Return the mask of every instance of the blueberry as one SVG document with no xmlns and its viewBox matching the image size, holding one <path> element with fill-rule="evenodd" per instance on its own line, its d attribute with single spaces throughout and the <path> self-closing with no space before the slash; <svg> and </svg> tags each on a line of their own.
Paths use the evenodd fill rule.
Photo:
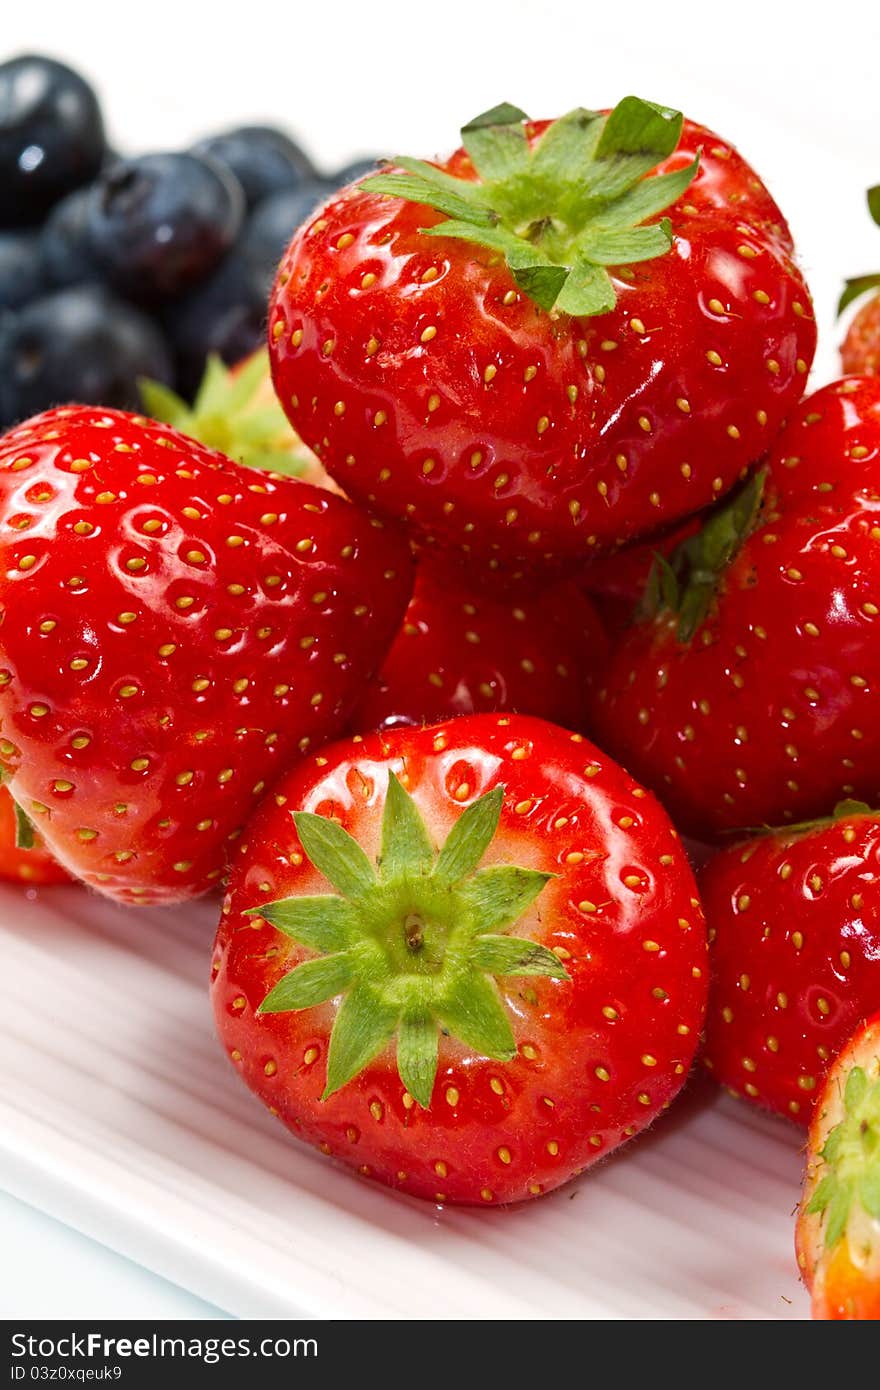
<svg viewBox="0 0 880 1390">
<path fill-rule="evenodd" d="M 278 264 L 296 229 L 320 203 L 326 200 L 332 191 L 324 181 L 312 180 L 295 189 L 279 192 L 265 199 L 254 209 L 241 236 L 239 247 L 242 255 L 259 279 L 267 295 Z"/>
<path fill-rule="evenodd" d="M 0 226 L 18 226 L 38 223 L 61 196 L 94 178 L 101 165 L 105 148 L 103 121 L 97 97 L 85 81 L 67 66 L 43 56 L 27 55 L 0 64 Z"/>
<path fill-rule="evenodd" d="M 316 172 L 309 158 L 299 146 L 280 130 L 263 126 L 249 126 L 235 129 L 206 138 L 192 147 L 192 154 L 207 155 L 227 166 L 238 179 L 244 191 L 248 207 L 252 207 L 264 198 L 279 190 L 297 187 L 305 181 L 316 177 Z"/>
<path fill-rule="evenodd" d="M 162 153 L 121 160 L 100 175 L 89 194 L 88 225 L 92 249 L 114 289 L 147 304 L 174 297 L 209 274 L 235 240 L 243 217 L 244 197 L 239 183 L 226 167 L 210 159 L 189 154 Z"/>
<path fill-rule="evenodd" d="M 178 387 L 187 399 L 193 396 L 201 380 L 207 355 L 215 352 L 227 363 L 234 363 L 252 351 L 264 341 L 267 299 L 263 283 L 238 251 L 233 250 L 210 277 L 165 310 L 164 323 L 176 360 Z"/>
<path fill-rule="evenodd" d="M 0 231 L 0 309 L 18 309 L 38 295 L 43 287 L 43 274 L 38 237 L 32 232 Z"/>
<path fill-rule="evenodd" d="M 378 172 L 378 167 L 382 156 L 364 157 L 347 164 L 332 174 L 327 176 L 327 180 L 333 188 L 340 188 L 368 174 Z"/>
<path fill-rule="evenodd" d="M 40 250 L 46 278 L 50 285 L 58 288 L 76 284 L 101 281 L 102 273 L 91 247 L 88 217 L 90 186 L 69 194 L 53 208 L 39 235 Z"/>
<path fill-rule="evenodd" d="M 75 401 L 127 408 L 139 407 L 137 380 L 142 375 L 171 383 L 172 372 L 171 358 L 159 329 L 140 311 L 113 298 L 107 290 L 96 286 L 82 286 L 56 292 L 33 302 L 16 315 L 9 315 L 0 328 L 0 411 L 5 425 L 54 405 Z"/>
</svg>

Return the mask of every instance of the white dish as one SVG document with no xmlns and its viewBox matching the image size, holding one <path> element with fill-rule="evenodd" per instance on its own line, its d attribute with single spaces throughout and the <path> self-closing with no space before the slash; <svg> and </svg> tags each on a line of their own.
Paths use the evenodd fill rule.
<svg viewBox="0 0 880 1390">
<path fill-rule="evenodd" d="M 799 1194 L 800 1133 L 696 1084 L 649 1135 L 558 1193 L 520 1208 L 490 1212 L 433 1208 L 388 1194 L 296 1143 L 241 1086 L 214 1040 L 205 985 L 216 911 L 213 901 L 173 910 L 123 911 L 77 888 L 30 890 L 0 887 L 4 1060 L 0 1073 L 0 1186 L 235 1315 L 355 1318 L 794 1318 L 809 1312 L 794 1264 L 792 1210 Z"/>
</svg>

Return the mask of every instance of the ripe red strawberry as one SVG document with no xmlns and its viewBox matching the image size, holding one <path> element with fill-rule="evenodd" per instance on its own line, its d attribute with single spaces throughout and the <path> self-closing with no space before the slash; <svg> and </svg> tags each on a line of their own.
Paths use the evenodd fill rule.
<svg viewBox="0 0 880 1390">
<path fill-rule="evenodd" d="M 282 263 L 270 303 L 269 332 L 276 390 L 296 429 L 347 493 L 384 515 L 400 517 L 441 544 L 511 562 L 582 561 L 592 548 L 608 549 L 696 511 L 725 491 L 762 452 L 802 390 L 816 342 L 811 303 L 783 216 L 756 174 L 728 143 L 676 113 L 628 96 L 608 115 L 578 109 L 554 122 L 529 122 L 517 108 L 502 106 L 464 127 L 464 147 L 440 167 L 401 158 L 394 169 L 337 193 L 299 229 Z"/>
<path fill-rule="evenodd" d="M 872 294 L 860 308 L 851 322 L 841 349 L 841 363 L 844 373 L 860 375 L 880 375 L 880 293 Z M 864 293 L 880 288 L 880 272 L 848 280 L 838 306 L 839 314 Z M 867 198 L 869 211 L 876 224 L 880 225 L 880 185 L 868 190 Z"/>
<path fill-rule="evenodd" d="M 716 855 L 701 872 L 700 884 L 709 931 L 712 973 L 704 1062 L 715 1079 L 735 1092 L 806 1124 L 825 1071 L 858 1022 L 880 1005 L 880 814 L 850 801 L 838 807 L 834 818 L 752 839 Z"/>
<path fill-rule="evenodd" d="M 54 884 L 69 881 L 68 875 L 45 848 L 40 837 L 32 833 L 32 828 L 27 820 L 23 820 L 6 788 L 0 785 L 0 879 L 32 885 Z"/>
<path fill-rule="evenodd" d="M 583 726 L 588 691 L 607 654 L 607 639 L 591 602 L 569 581 L 535 594 L 515 593 L 503 597 L 480 589 L 451 567 L 426 557 L 418 565 L 415 589 L 400 632 L 354 714 L 351 727 L 360 730 L 425 723 L 456 715 L 512 710 L 541 717 L 575 730 Z"/>
<path fill-rule="evenodd" d="M 523 716 L 476 715 L 422 729 L 399 729 L 337 744 L 295 766 L 253 820 L 230 881 L 215 954 L 214 1005 L 221 1041 L 246 1082 L 295 1134 L 379 1181 L 438 1202 L 505 1203 L 555 1188 L 646 1126 L 683 1086 L 704 1016 L 706 955 L 703 919 L 690 869 L 666 814 L 627 774 L 580 736 Z"/>
<path fill-rule="evenodd" d="M 775 444 L 766 470 L 655 574 L 655 616 L 633 626 L 615 649 L 593 715 L 598 738 L 663 798 L 680 828 L 704 839 L 729 829 L 784 823 L 823 815 L 840 798 L 854 796 L 876 805 L 880 797 L 880 378 L 851 378 L 828 387 L 802 403 Z"/>
<path fill-rule="evenodd" d="M 824 1320 L 880 1320 L 880 1013 L 876 1013 L 859 1028 L 832 1067 L 812 1121 L 808 1144 L 804 1193 L 797 1220 L 796 1244 L 801 1275 L 812 1294 L 813 1318 Z"/>
<path fill-rule="evenodd" d="M 400 538 L 369 523 L 351 504 L 305 484 L 253 473 L 164 426 L 123 412 L 73 406 L 39 415 L 0 440 L 0 580 L 4 613 L 0 667 L 0 756 L 10 789 L 65 867 L 108 895 L 127 902 L 165 902 L 192 897 L 223 875 L 227 843 L 236 837 L 262 792 L 293 758 L 344 728 L 355 701 L 397 631 L 411 587 L 408 551 Z"/>
</svg>

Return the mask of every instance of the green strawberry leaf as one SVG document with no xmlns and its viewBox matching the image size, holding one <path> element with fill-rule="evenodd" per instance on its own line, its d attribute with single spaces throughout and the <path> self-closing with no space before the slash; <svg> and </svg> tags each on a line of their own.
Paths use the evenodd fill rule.
<svg viewBox="0 0 880 1390">
<path fill-rule="evenodd" d="M 435 855 L 423 820 L 412 798 L 404 790 L 395 774 L 390 773 L 383 817 L 381 854 L 379 862 L 382 878 L 387 879 L 409 876 L 417 878 L 431 872 Z"/>
<path fill-rule="evenodd" d="M 552 123 L 543 133 L 535 148 L 532 161 L 532 174 L 536 181 L 545 180 L 550 187 L 570 184 L 586 183 L 604 125 L 604 119 L 600 113 L 582 108 L 576 108 Z"/>
<path fill-rule="evenodd" d="M 846 1081 L 844 1092 L 844 1105 L 846 1110 L 851 1113 L 855 1111 L 862 1105 L 869 1088 L 869 1082 L 867 1074 L 861 1066 L 854 1066 L 850 1071 Z"/>
<path fill-rule="evenodd" d="M 672 244 L 671 223 L 665 218 L 658 223 L 636 227 L 623 227 L 619 229 L 594 229 L 583 240 L 581 249 L 596 266 L 614 266 L 634 263 L 655 258 L 669 250 Z"/>
<path fill-rule="evenodd" d="M 461 180 L 453 180 L 458 186 L 454 192 L 429 172 L 431 166 L 419 165 L 419 173 L 404 174 L 384 173 L 369 177 L 360 185 L 364 190 L 407 199 L 412 202 L 429 206 L 451 218 L 473 224 L 477 227 L 491 227 L 496 220 L 489 210 L 480 207 L 460 190 L 465 186 Z M 403 164 L 403 160 L 398 159 L 396 163 Z"/>
<path fill-rule="evenodd" d="M 839 299 L 837 309 L 838 317 L 852 303 L 869 290 L 880 288 L 880 272 L 849 279 L 845 281 L 845 287 Z"/>
<path fill-rule="evenodd" d="M 859 1180 L 858 1189 L 859 1200 L 867 1213 L 876 1220 L 880 1220 L 880 1161 L 875 1161 L 873 1167 L 863 1174 Z"/>
<path fill-rule="evenodd" d="M 623 228 L 634 227 L 659 213 L 678 200 L 691 184 L 698 170 L 699 162 L 697 158 L 681 169 L 662 175 L 655 175 L 644 179 L 609 205 L 602 215 L 600 225 L 610 228 Z M 669 249 L 668 246 L 661 249 L 657 254 Z"/>
<path fill-rule="evenodd" d="M 675 150 L 681 137 L 683 118 L 681 112 L 667 108 L 634 96 L 629 96 L 622 99 L 608 116 L 597 149 L 597 159 L 608 159 L 616 155 L 643 156 L 652 160 L 649 169 Z"/>
<path fill-rule="evenodd" d="M 373 866 L 356 840 L 335 821 L 307 812 L 296 812 L 293 817 L 303 848 L 310 861 L 345 897 L 356 898 L 374 885 L 376 878 Z"/>
<path fill-rule="evenodd" d="M 248 915 L 258 916 L 298 943 L 318 952 L 335 952 L 343 950 L 353 942 L 358 930 L 357 915 L 351 904 L 344 899 L 326 896 L 285 898 L 248 910 Z"/>
<path fill-rule="evenodd" d="M 516 1054 L 516 1044 L 508 1016 L 502 1004 L 496 986 L 481 974 L 472 974 L 463 981 L 457 982 L 448 995 L 438 1002 L 437 1011 L 440 1019 L 450 1033 L 483 1056 L 498 1060 L 509 1060 Z"/>
<path fill-rule="evenodd" d="M 355 974 L 355 963 L 353 958 L 343 953 L 321 957 L 302 963 L 281 979 L 260 1005 L 258 1013 L 271 1013 L 302 1009 L 318 1005 L 342 993 L 351 984 Z"/>
<path fill-rule="evenodd" d="M 520 289 L 541 307 L 547 310 L 553 308 L 568 277 L 569 272 L 558 266 L 541 264 L 512 267 L 513 278 Z"/>
<path fill-rule="evenodd" d="M 536 899 L 552 876 L 548 873 L 507 865 L 487 867 L 478 871 L 460 887 L 461 897 L 470 910 L 481 934 L 500 930 L 515 923 Z"/>
<path fill-rule="evenodd" d="M 824 1239 L 826 1248 L 831 1249 L 838 1243 L 845 1231 L 854 1194 L 852 1183 L 837 1179 L 826 1206 Z"/>
<path fill-rule="evenodd" d="M 356 983 L 345 996 L 338 1010 L 331 1034 L 328 1055 L 326 1088 L 321 1099 L 327 1099 L 362 1071 L 388 1044 L 394 1035 L 400 1012 L 366 983 Z"/>
<path fill-rule="evenodd" d="M 504 104 L 476 118 L 462 128 L 462 143 L 482 181 L 509 179 L 524 171 L 529 161 L 529 149 L 523 122 L 527 118 L 515 108 Z"/>
<path fill-rule="evenodd" d="M 552 951 L 538 943 L 517 937 L 482 935 L 476 939 L 471 959 L 478 968 L 494 975 L 510 976 L 538 975 L 556 978 L 568 978 L 568 974 L 558 957 Z"/>
<path fill-rule="evenodd" d="M 426 1011 L 414 1011 L 404 1015 L 400 1023 L 397 1041 L 397 1063 L 399 1076 L 403 1084 L 419 1105 L 426 1109 L 430 1106 L 438 1062 L 438 1028 L 436 1020 Z"/>
<path fill-rule="evenodd" d="M 602 314 L 610 311 L 616 303 L 616 293 L 606 270 L 601 266 L 593 263 L 584 257 L 578 257 L 557 297 L 556 305 L 561 311 L 576 317 Z"/>
<path fill-rule="evenodd" d="M 191 416 L 191 408 L 185 400 L 164 383 L 145 377 L 140 377 L 137 382 L 139 394 L 145 411 L 149 417 L 163 422 L 174 428 L 182 428 Z"/>
<path fill-rule="evenodd" d="M 440 853 L 434 868 L 434 878 L 449 885 L 458 881 L 474 871 L 478 865 L 496 832 L 503 802 L 504 787 L 496 787 L 471 804 L 456 821 Z"/>
</svg>

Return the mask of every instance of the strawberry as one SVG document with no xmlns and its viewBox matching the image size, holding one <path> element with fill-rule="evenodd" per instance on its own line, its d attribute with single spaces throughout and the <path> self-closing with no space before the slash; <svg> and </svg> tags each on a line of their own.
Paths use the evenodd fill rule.
<svg viewBox="0 0 880 1390">
<path fill-rule="evenodd" d="M 798 1213 L 796 1235 L 798 1262 L 805 1282 L 811 1291 L 813 1318 L 824 1320 L 880 1320 L 880 1013 L 876 1013 L 857 1030 L 831 1068 L 810 1127 L 803 1198 Z"/>
<path fill-rule="evenodd" d="M 33 828 L 29 820 L 21 814 L 6 788 L 0 785 L 0 879 L 32 885 L 54 884 L 69 881 L 68 875 L 45 848 L 40 837 L 33 834 Z"/>
<path fill-rule="evenodd" d="M 851 322 L 841 348 L 841 363 L 844 373 L 860 375 L 880 375 L 880 293 L 873 293 L 860 307 Z M 873 273 L 848 280 L 838 306 L 838 313 L 842 313 L 850 304 L 867 292 L 880 289 L 880 273 Z M 880 185 L 868 190 L 867 199 L 869 211 L 876 224 L 880 225 Z"/>
<path fill-rule="evenodd" d="M 47 845 L 66 868 L 108 895 L 126 902 L 170 902 L 199 894 L 223 875 L 226 851 L 263 791 L 294 757 L 342 730 L 360 692 L 396 633 L 411 589 L 411 566 L 404 541 L 370 523 L 347 502 L 306 484 L 253 473 L 165 426 L 124 412 L 74 406 L 38 415 L 0 440 L 0 578 L 4 615 L 0 669 L 0 757 L 13 797 L 37 820 Z"/>
<path fill-rule="evenodd" d="M 285 476 L 295 477 L 338 493 L 341 491 L 294 432 L 274 394 L 266 348 L 258 350 L 230 368 L 216 355 L 211 355 L 192 406 L 163 383 L 143 378 L 139 385 L 144 409 L 151 418 L 168 424 L 240 464 Z"/>
<path fill-rule="evenodd" d="M 662 796 L 680 828 L 702 839 L 733 829 L 791 822 L 823 815 L 841 798 L 854 797 L 880 805 L 880 378 L 851 378 L 824 388 L 799 406 L 760 473 L 666 564 L 655 569 L 646 619 L 632 627 L 613 652 L 593 713 L 596 736 Z"/>
<path fill-rule="evenodd" d="M 213 999 L 221 1042 L 245 1081 L 296 1135 L 385 1184 L 438 1202 L 499 1203 L 518 1201 L 554 1188 L 644 1128 L 677 1094 L 687 1074 L 705 1010 L 705 929 L 692 875 L 672 826 L 659 804 L 581 736 L 522 715 L 474 715 L 427 728 L 390 730 L 335 744 L 297 764 L 255 816 L 233 869 L 215 951 Z"/>
<path fill-rule="evenodd" d="M 826 1068 L 864 1014 L 880 1007 L 880 814 L 852 801 L 840 804 L 832 818 L 756 837 L 716 855 L 701 871 L 700 884 L 709 932 L 712 971 L 704 1063 L 717 1081 L 745 1097 L 806 1124 Z"/>
<path fill-rule="evenodd" d="M 578 109 L 555 121 L 531 122 L 513 106 L 498 107 L 463 128 L 464 147 L 441 166 L 400 158 L 395 168 L 337 193 L 298 230 L 284 259 L 270 300 L 269 331 L 275 389 L 295 428 L 347 493 L 384 515 L 401 517 L 438 544 L 512 563 L 581 562 L 592 549 L 606 550 L 688 515 L 724 493 L 766 448 L 778 424 L 800 396 L 816 343 L 811 304 L 782 214 L 755 173 L 729 144 L 670 110 L 628 96 L 608 115 Z"/>
<path fill-rule="evenodd" d="M 498 595 L 479 589 L 455 569 L 426 557 L 418 565 L 414 594 L 397 637 L 377 675 L 368 686 L 351 724 L 361 730 L 429 722 L 455 715 L 507 710 L 535 715 L 574 729 L 583 726 L 586 693 L 607 652 L 607 642 L 592 603 L 569 581 L 537 593 Z"/>
</svg>

